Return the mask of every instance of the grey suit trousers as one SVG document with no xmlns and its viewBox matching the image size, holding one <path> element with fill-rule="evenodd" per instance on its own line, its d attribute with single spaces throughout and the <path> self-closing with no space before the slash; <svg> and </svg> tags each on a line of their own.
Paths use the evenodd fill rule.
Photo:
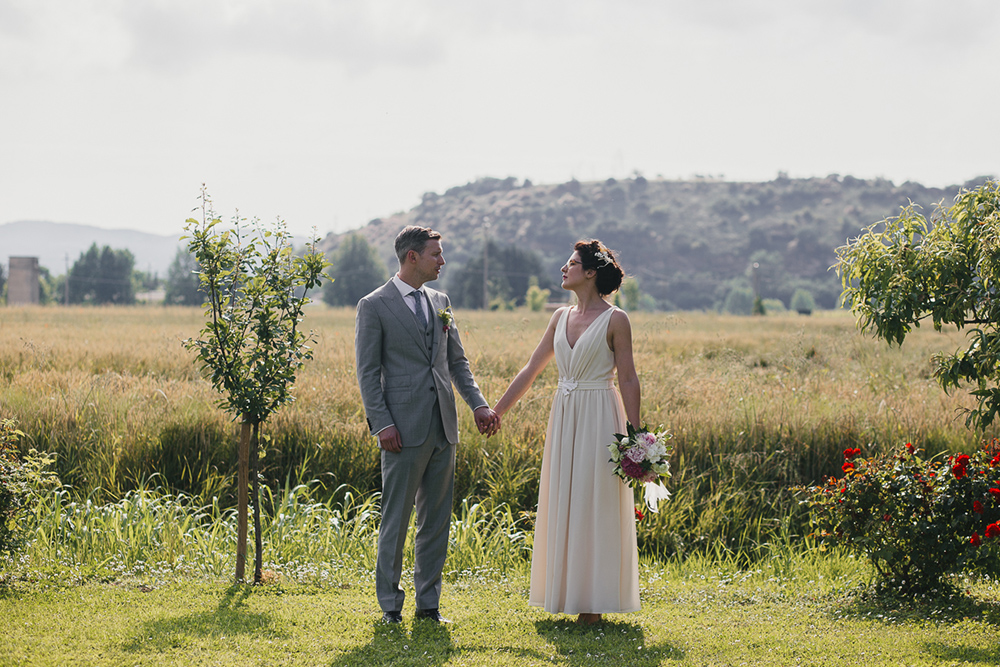
<svg viewBox="0 0 1000 667">
<path fill-rule="evenodd" d="M 376 595 L 382 611 L 402 611 L 405 594 L 399 584 L 402 572 L 403 553 L 410 515 L 416 505 L 416 523 L 414 573 L 415 600 L 417 609 L 435 609 L 439 607 L 442 584 L 441 575 L 447 553 L 450 517 L 453 499 L 456 446 L 448 442 L 438 410 L 434 408 L 430 431 L 425 442 L 415 447 L 404 447 L 398 454 L 382 450 L 382 515 L 379 529 L 376 571 Z"/>
</svg>

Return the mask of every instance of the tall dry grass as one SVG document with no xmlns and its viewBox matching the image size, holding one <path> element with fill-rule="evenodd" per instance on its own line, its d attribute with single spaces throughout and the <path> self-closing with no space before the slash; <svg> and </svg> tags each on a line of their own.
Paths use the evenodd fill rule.
<svg viewBox="0 0 1000 667">
<path fill-rule="evenodd" d="M 898 349 L 857 334 L 852 317 L 844 313 L 746 318 L 706 313 L 632 314 L 636 362 L 642 382 L 644 420 L 672 428 L 676 450 L 672 501 L 663 511 L 639 523 L 644 551 L 654 553 L 762 548 L 773 536 L 802 534 L 805 518 L 789 488 L 838 472 L 843 448 L 860 447 L 868 452 L 911 440 L 932 452 L 974 448 L 979 438 L 966 430 L 959 410 L 973 405 L 965 394 L 945 395 L 931 378 L 930 354 L 959 347 L 962 333 L 918 330 Z M 57 453 L 57 472 L 75 497 L 116 502 L 154 476 L 169 490 L 232 505 L 237 425 L 215 407 L 216 397 L 180 341 L 197 334 L 203 319 L 198 309 L 136 307 L 132 308 L 6 308 L 0 321 L 0 414 L 17 419 L 26 436 L 21 445 Z M 317 494 L 372 493 L 379 485 L 377 448 L 367 433 L 354 372 L 352 310 L 316 307 L 307 314 L 306 325 L 316 331 L 315 357 L 300 374 L 295 401 L 268 422 L 263 477 L 271 489 L 317 479 Z M 458 451 L 457 500 L 505 504 L 529 514 L 534 508 L 545 425 L 558 374 L 553 363 L 506 418 L 502 434 L 488 441 L 477 434 L 469 410 L 461 411 L 463 441 Z M 532 351 L 550 316 L 542 313 L 462 312 L 457 317 L 474 371 L 488 399 L 495 400 Z"/>
</svg>

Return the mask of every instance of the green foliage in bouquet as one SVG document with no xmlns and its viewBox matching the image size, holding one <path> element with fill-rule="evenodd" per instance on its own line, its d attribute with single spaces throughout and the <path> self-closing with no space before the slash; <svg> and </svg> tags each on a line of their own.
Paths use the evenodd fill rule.
<svg viewBox="0 0 1000 667">
<path fill-rule="evenodd" d="M 919 450 L 909 443 L 894 452 L 867 459 L 861 457 L 861 449 L 848 449 L 844 451 L 843 478 L 829 478 L 823 485 L 805 488 L 818 538 L 845 546 L 868 558 L 878 575 L 878 587 L 887 592 L 917 594 L 948 589 L 947 576 L 961 572 L 998 574 L 1000 569 L 1000 442 L 994 440 L 975 453 L 923 459 Z"/>
<path fill-rule="evenodd" d="M 0 556 L 9 556 L 22 547 L 27 535 L 25 517 L 37 499 L 40 491 L 56 478 L 53 474 L 45 470 L 55 460 L 51 457 L 32 450 L 24 457 L 19 456 L 16 444 L 18 438 L 23 435 L 16 427 L 16 423 L 9 419 L 2 419 L 0 423 Z"/>
</svg>

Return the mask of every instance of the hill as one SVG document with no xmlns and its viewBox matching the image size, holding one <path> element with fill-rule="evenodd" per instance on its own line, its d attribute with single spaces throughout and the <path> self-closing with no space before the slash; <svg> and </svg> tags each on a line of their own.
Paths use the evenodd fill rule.
<svg viewBox="0 0 1000 667">
<path fill-rule="evenodd" d="M 114 249 L 128 249 L 135 257 L 135 270 L 153 272 L 164 278 L 180 244 L 177 235 L 158 235 L 132 230 L 110 230 L 86 225 L 37 221 L 18 221 L 0 225 L 0 262 L 6 265 L 10 256 L 38 256 L 40 265 L 48 269 L 53 276 L 66 273 L 67 260 L 70 267 L 95 242 L 100 247 L 107 245 Z"/>
<path fill-rule="evenodd" d="M 373 220 L 357 231 L 373 244 L 390 267 L 395 267 L 391 240 L 405 224 L 429 226 L 443 232 L 447 261 L 442 280 L 445 290 L 466 262 L 481 255 L 486 230 L 492 242 L 532 250 L 541 257 L 544 269 L 555 280 L 576 239 L 596 237 L 618 252 L 625 270 L 665 309 L 708 309 L 718 307 L 731 289 L 751 287 L 753 263 L 762 298 L 780 298 L 787 306 L 796 288 L 807 288 L 821 308 L 834 308 L 841 289 L 832 266 L 836 260 L 834 250 L 866 227 L 898 213 L 909 201 L 922 206 L 929 217 L 937 203 L 950 201 L 962 187 L 978 186 L 986 177 L 960 185 L 934 189 L 910 181 L 897 186 L 885 179 L 864 180 L 835 174 L 824 178 L 791 179 L 782 175 L 769 182 L 729 182 L 717 180 L 670 181 L 637 176 L 627 179 L 540 185 L 509 179 L 486 178 L 447 190 L 444 194 L 425 193 L 420 204 L 409 211 Z M 330 234 L 321 244 L 326 251 L 336 248 L 344 234 Z M 490 266 L 491 274 L 503 268 Z"/>
</svg>

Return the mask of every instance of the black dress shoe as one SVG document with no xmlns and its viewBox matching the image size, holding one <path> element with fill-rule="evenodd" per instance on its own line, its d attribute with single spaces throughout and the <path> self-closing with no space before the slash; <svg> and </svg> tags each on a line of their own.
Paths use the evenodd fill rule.
<svg viewBox="0 0 1000 667">
<path fill-rule="evenodd" d="M 439 623 L 452 623 L 452 621 L 442 616 L 437 608 L 431 609 L 417 609 L 415 613 L 415 619 L 424 619 Z"/>
<path fill-rule="evenodd" d="M 400 612 L 388 611 L 383 613 L 382 620 L 383 623 L 402 623 L 402 616 Z"/>
</svg>

